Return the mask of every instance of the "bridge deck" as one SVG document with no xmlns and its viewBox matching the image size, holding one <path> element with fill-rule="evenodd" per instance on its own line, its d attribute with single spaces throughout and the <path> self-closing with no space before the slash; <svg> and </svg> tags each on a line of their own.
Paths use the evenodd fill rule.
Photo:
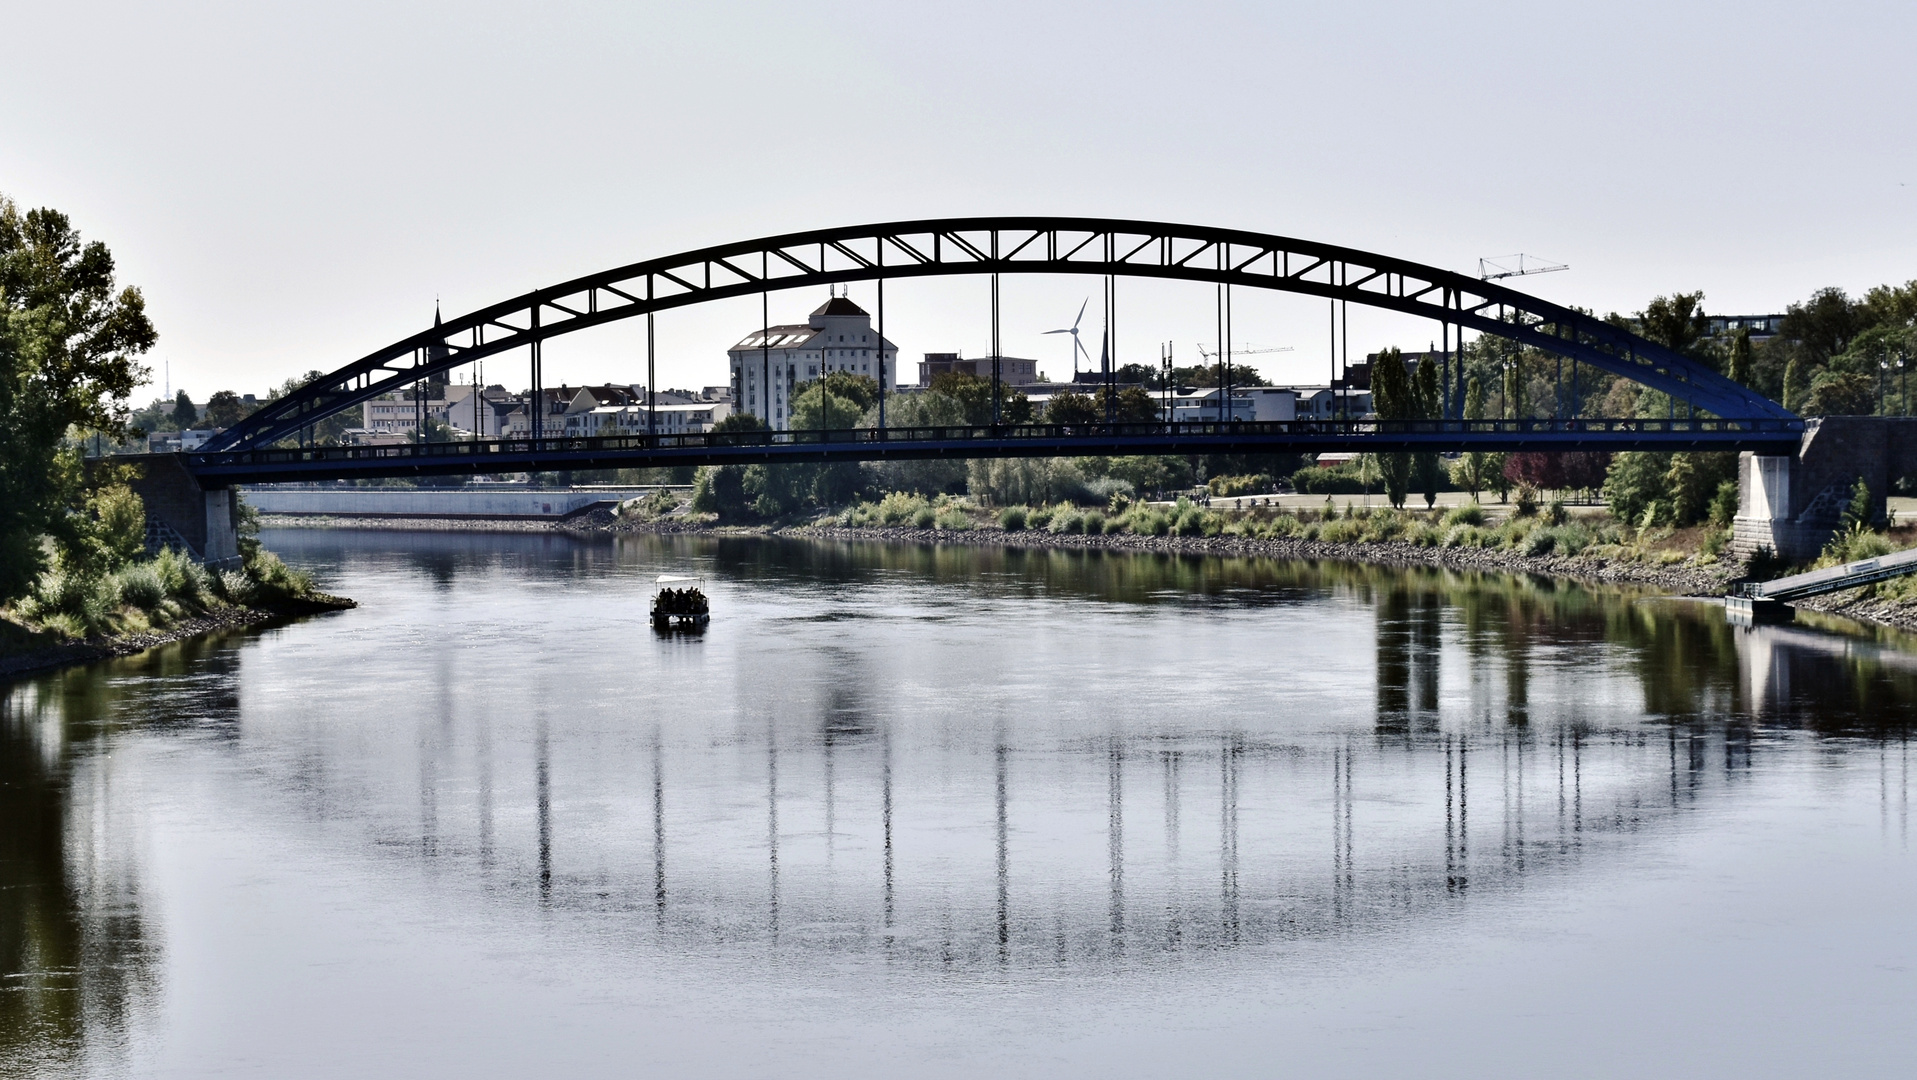
<svg viewBox="0 0 1917 1080">
<path fill-rule="evenodd" d="M 1794 454 L 1804 425 L 1799 420 L 1645 419 L 1406 421 L 1157 422 L 740 432 L 469 441 L 388 446 L 285 448 L 183 454 L 185 466 L 208 486 L 331 478 L 498 473 L 685 465 L 829 462 L 920 458 L 1321 452 L 1651 450 L 1751 450 Z"/>
</svg>

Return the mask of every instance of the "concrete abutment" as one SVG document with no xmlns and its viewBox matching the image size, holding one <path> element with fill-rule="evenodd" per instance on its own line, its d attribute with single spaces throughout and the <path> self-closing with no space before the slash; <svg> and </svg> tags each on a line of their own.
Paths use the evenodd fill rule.
<svg viewBox="0 0 1917 1080">
<path fill-rule="evenodd" d="M 1762 547 L 1790 562 L 1814 558 L 1836 530 L 1857 479 L 1862 478 L 1870 488 L 1872 521 L 1880 524 L 1885 520 L 1887 496 L 1898 479 L 1917 474 L 1917 418 L 1842 416 L 1809 419 L 1796 455 L 1739 454 L 1740 503 L 1733 527 L 1732 553 L 1746 559 Z"/>
<path fill-rule="evenodd" d="M 206 489 L 176 454 L 143 454 L 114 460 L 137 466 L 140 475 L 129 483 L 145 504 L 149 549 L 164 546 L 183 547 L 194 559 L 214 568 L 229 568 L 239 565 L 237 527 L 237 493 L 230 487 Z"/>
</svg>

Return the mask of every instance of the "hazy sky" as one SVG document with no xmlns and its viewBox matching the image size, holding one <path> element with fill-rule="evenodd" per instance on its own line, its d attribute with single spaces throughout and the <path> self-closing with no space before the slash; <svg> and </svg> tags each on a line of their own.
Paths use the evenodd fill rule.
<svg viewBox="0 0 1917 1080">
<path fill-rule="evenodd" d="M 451 315 L 573 276 L 696 246 L 813 227 L 976 212 L 1108 215 L 1224 225 L 1341 243 L 1475 273 L 1479 257 L 1526 251 L 1572 268 L 1510 283 L 1557 301 L 1628 312 L 1660 292 L 1702 289 L 1713 312 L 1774 311 L 1826 284 L 1858 290 L 1917 273 L 1917 3 L 1596 3 L 723 3 L 144 3 L 7 3 L 0 89 L 0 189 L 24 204 L 58 206 L 116 253 L 124 280 L 143 287 L 162 340 L 152 356 L 155 395 L 167 360 L 175 389 L 260 392 L 310 368 L 332 368 L 428 325 L 436 296 Z M 988 338 L 982 279 L 891 286 L 887 327 L 906 355 L 957 348 L 983 354 Z M 1210 332 L 1210 291 L 1199 286 L 1121 282 L 1120 359 L 1153 360 L 1168 339 L 1185 361 Z M 1251 358 L 1267 375 L 1321 379 L 1327 347 L 1323 302 L 1274 297 L 1240 301 L 1236 338 L 1296 350 Z M 758 324 L 756 301 L 661 316 L 661 384 L 721 383 L 725 347 Z M 1003 314 L 1005 350 L 1068 371 L 1067 339 L 1038 332 L 1067 324 L 1096 279 L 1010 279 Z M 546 380 L 642 380 L 639 337 L 626 325 L 550 344 Z M 1353 349 L 1423 345 L 1435 332 L 1422 323 L 1353 313 Z M 774 294 L 773 321 L 799 320 L 823 295 Z M 524 363 L 507 355 L 488 363 L 487 380 L 523 387 Z"/>
</svg>

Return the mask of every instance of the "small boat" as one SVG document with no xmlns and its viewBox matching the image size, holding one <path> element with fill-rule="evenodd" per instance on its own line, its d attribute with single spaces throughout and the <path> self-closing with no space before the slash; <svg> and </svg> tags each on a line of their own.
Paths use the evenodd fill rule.
<svg viewBox="0 0 1917 1080">
<path fill-rule="evenodd" d="M 651 619 L 656 629 L 668 629 L 674 627 L 703 627 L 710 619 L 708 600 L 703 590 L 704 579 L 696 576 L 674 575 L 662 575 L 656 578 L 654 595 L 651 604 Z"/>
</svg>

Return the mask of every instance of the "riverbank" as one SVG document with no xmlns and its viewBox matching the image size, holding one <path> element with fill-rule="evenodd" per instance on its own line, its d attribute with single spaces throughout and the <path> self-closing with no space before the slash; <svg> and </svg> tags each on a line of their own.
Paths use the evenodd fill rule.
<svg viewBox="0 0 1917 1080">
<path fill-rule="evenodd" d="M 1626 560 L 1590 554 L 1527 555 L 1511 549 L 1428 546 L 1401 541 L 1338 542 L 1292 538 L 1255 539 L 1231 536 L 1207 537 L 1063 534 L 1031 530 L 1010 531 L 987 524 L 964 530 L 891 526 L 850 527 L 833 524 L 769 525 L 720 525 L 692 516 L 674 516 L 639 522 L 600 511 L 564 522 L 375 518 L 273 517 L 263 522 L 272 527 L 382 529 L 415 531 L 567 532 L 583 535 L 610 533 L 702 534 L 721 536 L 768 536 L 844 541 L 1184 554 L 1351 562 L 1400 567 L 1431 567 L 1458 571 L 1538 575 L 1598 584 L 1650 586 L 1676 595 L 1721 597 L 1744 572 L 1736 562 Z M 1799 602 L 1800 608 L 1917 633 L 1917 606 L 1886 597 L 1867 587 Z"/>
<path fill-rule="evenodd" d="M 1576 579 L 1597 583 L 1649 585 L 1688 595 L 1721 595 L 1741 569 L 1734 564 L 1720 563 L 1704 566 L 1680 564 L 1660 565 L 1559 555 L 1528 556 L 1513 551 L 1484 548 L 1437 548 L 1396 541 L 1345 543 L 1297 539 L 1255 539 L 1229 536 L 1201 537 L 1060 534 L 1038 531 L 1011 531 L 987 527 L 961 531 L 904 527 L 848 527 L 833 525 L 780 526 L 707 526 L 696 530 L 721 535 L 763 535 L 827 540 L 1175 554 L 1352 562 L 1399 567 L 1431 567 L 1465 571 L 1529 574 Z M 620 523 L 606 530 L 616 532 L 693 532 L 684 524 Z"/>
<path fill-rule="evenodd" d="M 9 619 L 0 618 L 0 684 L 73 666 L 136 654 L 166 644 L 192 639 L 206 635 L 356 607 L 355 600 L 314 592 L 301 598 L 288 598 L 257 606 L 230 606 L 212 609 L 173 623 L 164 628 L 140 632 L 66 640 L 47 632 L 36 632 Z"/>
</svg>

